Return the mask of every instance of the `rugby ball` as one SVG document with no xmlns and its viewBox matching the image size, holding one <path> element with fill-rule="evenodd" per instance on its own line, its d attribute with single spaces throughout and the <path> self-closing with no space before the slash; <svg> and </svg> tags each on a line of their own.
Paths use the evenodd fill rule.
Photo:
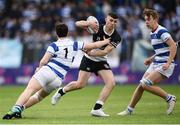
<svg viewBox="0 0 180 125">
<path fill-rule="evenodd" d="M 87 21 L 90 21 L 97 22 L 97 23 L 99 27 L 99 23 L 97 19 L 95 19 L 97 18 L 93 16 L 89 16 L 87 19 Z M 87 31 L 91 34 L 97 33 L 89 26 L 87 29 Z"/>
</svg>

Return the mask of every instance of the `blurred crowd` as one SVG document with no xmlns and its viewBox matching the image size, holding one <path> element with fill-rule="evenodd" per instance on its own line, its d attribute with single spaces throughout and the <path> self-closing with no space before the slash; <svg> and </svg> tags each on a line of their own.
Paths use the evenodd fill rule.
<svg viewBox="0 0 180 125">
<path fill-rule="evenodd" d="M 121 61 L 131 60 L 134 42 L 140 39 L 147 39 L 146 31 L 144 31 L 143 20 L 142 12 L 144 8 L 153 8 L 157 10 L 160 14 L 160 24 L 164 26 L 168 29 L 175 40 L 180 40 L 180 0 L 0 0 L 0 38 L 20 39 L 23 45 L 23 63 L 27 63 L 38 62 L 42 55 L 45 51 L 48 44 L 56 39 L 54 28 L 55 21 L 63 21 L 68 25 L 70 33 L 69 34 L 75 39 L 79 36 L 84 36 L 89 35 L 86 31 L 79 29 L 75 26 L 75 21 L 79 20 L 84 19 L 91 15 L 95 16 L 99 21 L 100 23 L 104 23 L 104 17 L 110 12 L 112 11 L 118 14 L 120 20 L 117 27 L 118 32 L 120 33 L 123 39 L 122 47 L 119 53 L 120 58 L 121 56 Z"/>
</svg>

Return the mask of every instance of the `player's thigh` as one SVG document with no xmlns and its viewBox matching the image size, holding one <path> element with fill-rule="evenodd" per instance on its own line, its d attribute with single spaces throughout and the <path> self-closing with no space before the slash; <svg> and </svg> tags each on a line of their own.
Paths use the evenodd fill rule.
<svg viewBox="0 0 180 125">
<path fill-rule="evenodd" d="M 153 83 L 153 84 L 158 82 L 162 80 L 161 76 L 162 78 L 162 76 L 158 71 L 157 73 L 156 68 L 152 62 L 144 74 L 142 80 L 143 78 L 151 80 Z"/>
<path fill-rule="evenodd" d="M 40 70 L 33 75 L 34 78 L 38 81 L 39 81 L 39 82 L 42 87 L 47 85 L 47 84 L 51 82 L 56 78 L 56 74 L 47 66 L 43 66 Z"/>
<path fill-rule="evenodd" d="M 38 72 L 37 71 L 33 77 L 34 78 L 37 80 L 42 87 L 47 93 L 51 93 L 54 89 L 58 88 L 59 83 L 61 86 L 61 81 L 59 77 L 58 79 L 58 77 L 49 67 L 45 66 L 43 66 Z"/>
<path fill-rule="evenodd" d="M 151 80 L 153 84 L 155 84 L 167 78 L 159 72 L 154 70 L 155 71 L 150 72 L 145 78 Z"/>
<path fill-rule="evenodd" d="M 146 78 L 150 73 L 154 71 L 154 68 L 153 63 L 151 63 L 148 68 L 144 74 L 142 78 Z"/>
<path fill-rule="evenodd" d="M 33 77 L 32 77 L 29 82 L 26 88 L 26 90 L 30 90 L 29 91 L 31 90 L 33 93 L 39 91 L 42 87 L 39 82 L 38 80 Z"/>
<path fill-rule="evenodd" d="M 80 70 L 78 76 L 78 81 L 77 79 L 78 82 L 77 83 L 82 85 L 86 85 L 87 82 L 91 74 L 91 72 L 88 72 Z"/>
<path fill-rule="evenodd" d="M 98 70 L 98 75 L 102 78 L 105 84 L 111 84 L 115 85 L 115 81 L 113 73 L 111 70 L 100 70 L 99 72 Z"/>
<path fill-rule="evenodd" d="M 149 72 L 145 72 L 143 76 L 143 78 L 146 78 L 150 73 Z"/>
<path fill-rule="evenodd" d="M 49 94 L 53 91 L 57 89 L 62 85 L 62 80 L 58 77 L 56 75 L 54 79 L 53 77 L 53 80 L 45 85 L 44 84 L 43 89 L 45 93 L 49 93 Z"/>
<path fill-rule="evenodd" d="M 50 94 L 51 93 L 47 93 L 43 88 L 41 89 L 36 93 L 42 98 L 44 98 Z"/>
</svg>

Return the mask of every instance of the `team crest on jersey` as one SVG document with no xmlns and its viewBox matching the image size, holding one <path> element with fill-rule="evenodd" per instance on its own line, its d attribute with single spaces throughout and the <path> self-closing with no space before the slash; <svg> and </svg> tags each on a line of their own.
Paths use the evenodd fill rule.
<svg viewBox="0 0 180 125">
<path fill-rule="evenodd" d="M 100 39 L 100 37 L 97 37 L 97 41 L 101 40 Z"/>
<path fill-rule="evenodd" d="M 110 67 L 106 64 L 104 64 L 105 69 L 106 68 L 108 68 Z"/>
<path fill-rule="evenodd" d="M 88 70 L 86 71 L 90 71 L 90 68 L 89 67 L 85 68 Z"/>
</svg>

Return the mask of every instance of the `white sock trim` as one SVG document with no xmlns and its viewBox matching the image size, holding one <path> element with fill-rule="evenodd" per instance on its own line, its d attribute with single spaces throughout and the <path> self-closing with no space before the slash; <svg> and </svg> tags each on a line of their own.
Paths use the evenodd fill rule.
<svg viewBox="0 0 180 125">
<path fill-rule="evenodd" d="M 134 108 L 133 108 L 129 106 L 127 108 L 129 112 L 133 112 Z"/>
<path fill-rule="evenodd" d="M 63 93 L 66 93 L 63 87 L 62 89 Z"/>
<path fill-rule="evenodd" d="M 99 100 L 97 100 L 96 103 L 103 105 L 105 103 L 103 101 Z"/>
<path fill-rule="evenodd" d="M 168 102 L 171 100 L 172 96 L 173 95 L 169 94 L 167 95 L 165 100 Z"/>
</svg>

